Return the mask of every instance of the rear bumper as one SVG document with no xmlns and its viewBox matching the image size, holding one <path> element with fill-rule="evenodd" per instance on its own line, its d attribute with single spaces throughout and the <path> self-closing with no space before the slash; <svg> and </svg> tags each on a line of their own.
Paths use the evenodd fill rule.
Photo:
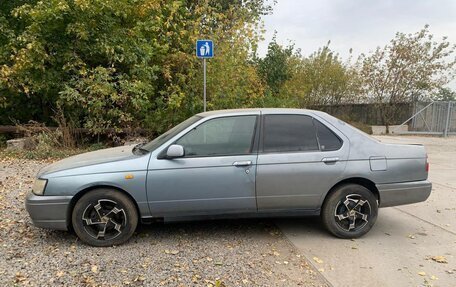
<svg viewBox="0 0 456 287">
<path fill-rule="evenodd" d="M 380 200 L 380 207 L 387 207 L 415 203 L 425 201 L 430 195 L 432 186 L 431 181 L 425 180 L 423 181 L 419 181 L 399 183 L 384 184 L 380 184 L 376 185 L 379 192 Z"/>
<path fill-rule="evenodd" d="M 26 196 L 25 205 L 26 209 L 30 216 L 34 225 L 37 227 L 54 229 L 61 230 L 68 230 L 68 217 L 67 219 L 69 205 L 72 198 L 72 196 L 37 196 L 30 192 Z"/>
</svg>

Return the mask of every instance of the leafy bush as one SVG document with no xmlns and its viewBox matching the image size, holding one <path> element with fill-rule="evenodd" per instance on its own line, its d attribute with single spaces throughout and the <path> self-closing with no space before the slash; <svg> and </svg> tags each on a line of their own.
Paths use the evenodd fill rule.
<svg viewBox="0 0 456 287">
<path fill-rule="evenodd" d="M 366 133 L 371 135 L 372 133 L 372 127 L 369 125 L 359 122 L 349 122 L 349 124 L 353 126 Z"/>
<path fill-rule="evenodd" d="M 0 148 L 2 148 L 6 147 L 6 145 L 7 137 L 5 135 L 1 134 L 0 135 Z"/>
<path fill-rule="evenodd" d="M 89 151 L 94 151 L 106 148 L 109 147 L 106 144 L 102 143 L 95 143 L 88 146 L 86 150 Z"/>
<path fill-rule="evenodd" d="M 16 1 L 0 6 L 0 98 L 0 123 L 13 118 L 23 122 L 34 119 L 49 125 L 75 123 L 71 126 L 87 128 L 96 136 L 105 128 L 113 128 L 112 138 L 122 128 L 150 127 L 160 132 L 177 123 L 184 118 L 202 110 L 202 62 L 194 56 L 195 40 L 199 37 L 211 37 L 217 44 L 216 57 L 208 61 L 208 106 L 212 109 L 250 106 L 255 98 L 263 95 L 263 88 L 251 59 L 252 53 L 260 38 L 260 17 L 270 12 L 270 6 L 264 0 L 246 1 L 182 1 L 118 0 L 70 1 Z M 56 112 L 65 115 L 65 121 L 56 120 Z"/>
</svg>

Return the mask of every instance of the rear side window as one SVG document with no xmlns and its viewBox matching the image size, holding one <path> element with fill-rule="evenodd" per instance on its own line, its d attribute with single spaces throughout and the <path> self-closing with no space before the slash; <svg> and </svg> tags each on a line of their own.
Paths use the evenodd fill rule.
<svg viewBox="0 0 456 287">
<path fill-rule="evenodd" d="M 317 120 L 314 120 L 314 123 L 317 130 L 317 135 L 320 148 L 321 151 L 332 151 L 340 149 L 342 145 L 342 142 L 339 137 L 338 137 L 328 128 Z"/>
<path fill-rule="evenodd" d="M 318 142 L 316 136 L 316 130 L 312 118 L 308 116 L 296 115 L 266 115 L 264 118 L 263 150 L 263 152 L 278 152 L 301 151 L 308 151 L 319 150 Z"/>
</svg>

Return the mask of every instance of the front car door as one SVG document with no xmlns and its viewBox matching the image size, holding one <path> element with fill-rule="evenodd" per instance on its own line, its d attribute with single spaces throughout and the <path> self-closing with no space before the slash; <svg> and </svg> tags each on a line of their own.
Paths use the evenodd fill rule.
<svg viewBox="0 0 456 287">
<path fill-rule="evenodd" d="M 153 216 L 170 216 L 220 214 L 256 212 L 255 185 L 255 179 L 257 152 L 255 148 L 255 140 L 258 136 L 256 127 L 259 120 L 259 112 L 251 112 L 237 115 L 204 118 L 165 144 L 152 154 L 148 169 L 147 182 L 147 193 L 150 210 Z M 160 154 L 166 151 L 167 147 L 172 144 L 177 144 L 184 147 L 185 157 L 169 159 L 160 159 Z"/>
<path fill-rule="evenodd" d="M 349 150 L 348 139 L 339 131 L 328 128 L 329 124 L 322 119 L 309 114 L 289 114 L 270 113 L 263 115 L 262 140 L 257 165 L 257 203 L 259 212 L 270 211 L 294 210 L 315 211 L 320 207 L 322 197 L 339 181 L 345 168 Z"/>
</svg>

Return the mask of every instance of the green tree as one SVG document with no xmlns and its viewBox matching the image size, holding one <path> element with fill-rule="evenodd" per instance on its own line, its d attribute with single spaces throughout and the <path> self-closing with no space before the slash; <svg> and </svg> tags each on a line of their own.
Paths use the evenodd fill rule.
<svg viewBox="0 0 456 287">
<path fill-rule="evenodd" d="M 261 16 L 270 12 L 271 7 L 260 0 L 240 1 L 212 0 L 191 1 L 123 0 L 52 0 L 39 2 L 29 1 L 11 6 L 7 14 L 1 14 L 0 26 L 10 28 L 9 20 L 16 23 L 20 29 L 6 29 L 2 36 L 8 39 L 7 44 L 0 44 L 0 92 L 9 96 L 5 100 L 8 106 L 30 113 L 20 119 L 33 119 L 51 123 L 55 114 L 65 115 L 66 120 L 77 126 L 89 127 L 95 134 L 105 127 L 121 128 L 142 126 L 160 132 L 191 114 L 201 111 L 202 105 L 201 62 L 194 55 L 195 40 L 200 37 L 215 39 L 216 46 L 216 58 L 210 61 L 209 90 L 210 107 L 221 107 L 248 106 L 262 91 L 262 84 L 254 70 L 251 54 L 260 36 L 259 21 Z M 20 107 L 19 102 L 28 103 Z"/>
<path fill-rule="evenodd" d="M 370 101 L 377 103 L 382 115 L 384 124 L 388 126 L 399 110 L 397 103 L 412 102 L 422 100 L 429 100 L 437 91 L 451 80 L 454 73 L 454 67 L 456 60 L 453 55 L 456 46 L 450 44 L 445 38 L 438 42 L 433 40 L 433 36 L 426 25 L 422 30 L 414 34 L 397 33 L 395 37 L 389 44 L 382 48 L 378 48 L 369 56 L 364 55 L 360 57 L 361 68 L 360 72 L 363 79 L 364 92 Z"/>
<path fill-rule="evenodd" d="M 292 56 L 294 52 L 294 47 L 291 45 L 284 47 L 277 43 L 275 34 L 273 38 L 268 45 L 268 52 L 264 58 L 258 60 L 258 72 L 260 76 L 267 85 L 268 90 L 274 97 L 278 96 L 285 82 L 291 78 L 292 72 L 290 68 L 289 61 Z"/>
<path fill-rule="evenodd" d="M 297 98 L 299 107 L 309 107 L 319 105 L 333 105 L 350 102 L 355 102 L 360 93 L 360 82 L 358 74 L 356 70 L 349 62 L 343 63 L 338 54 L 331 50 L 328 45 L 321 48 L 306 58 L 302 57 L 294 57 L 290 62 L 292 74 L 289 80 L 285 83 L 282 94 L 289 98 L 293 96 Z"/>
<path fill-rule="evenodd" d="M 32 4 L 37 2 L 37 0 L 11 0 L 9 1 L 2 1 L 0 8 L 0 69 L 3 64 L 8 64 L 12 62 L 10 56 L 13 51 L 13 48 L 16 41 L 16 35 L 17 35 L 24 30 L 24 23 L 12 15 L 13 10 L 27 3 Z M 11 116 L 26 117 L 30 117 L 30 114 L 39 115 L 37 114 L 43 113 L 39 102 L 19 96 L 16 92 L 8 90 L 0 81 L 0 123 L 9 121 Z M 5 75 L 0 74 L 0 78 Z"/>
<path fill-rule="evenodd" d="M 444 87 L 440 88 L 438 92 L 433 98 L 434 101 L 456 101 L 456 92 L 448 88 L 447 88 Z"/>
</svg>

